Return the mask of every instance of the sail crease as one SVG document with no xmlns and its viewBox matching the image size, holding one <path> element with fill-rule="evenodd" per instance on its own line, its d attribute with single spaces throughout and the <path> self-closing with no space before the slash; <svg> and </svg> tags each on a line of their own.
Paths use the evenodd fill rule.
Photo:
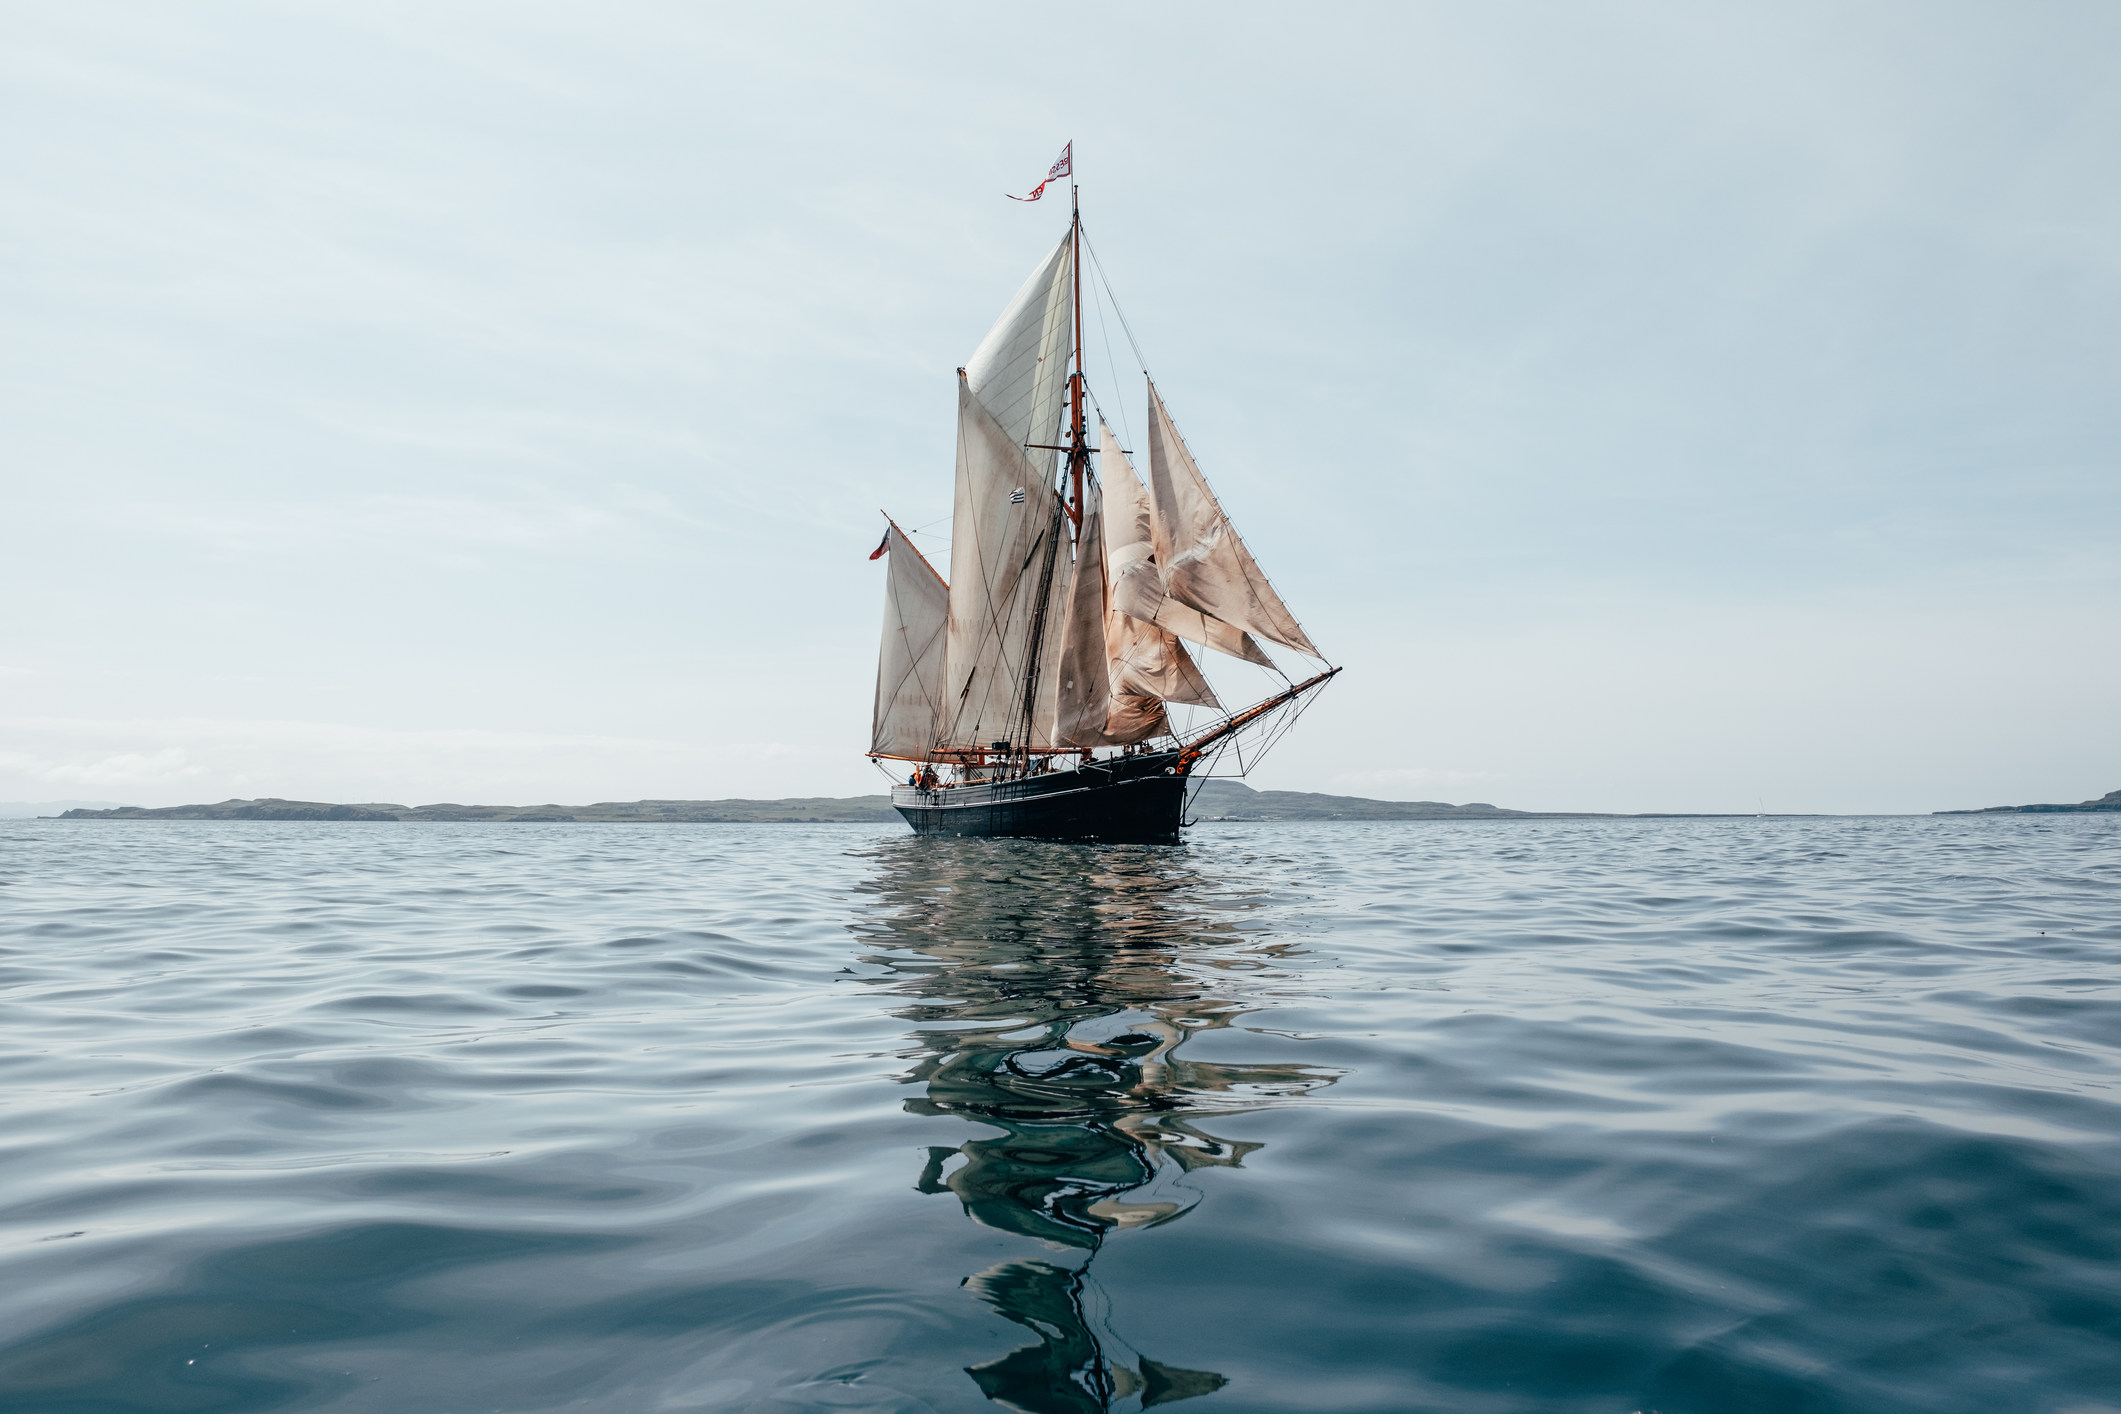
<svg viewBox="0 0 2121 1414">
<path fill-rule="evenodd" d="M 945 746 L 986 747 L 998 739 L 1017 742 L 1034 625 L 1041 595 L 1042 575 L 1032 568 L 1059 527 L 1055 497 L 1021 449 L 973 394 L 967 378 L 959 381 L 959 428 L 945 660 L 950 688 L 942 734 Z"/>
<path fill-rule="evenodd" d="M 1215 650 L 1271 668 L 1273 662 L 1248 634 L 1169 597 L 1156 558 L 1153 510 L 1148 496 L 1108 426 L 1101 423 L 1102 464 L 1114 509 L 1109 557 L 1113 582 L 1112 601 L 1118 611 Z"/>
<path fill-rule="evenodd" d="M 1028 450 L 1028 444 L 1055 444 L 1068 380 L 1068 356 L 1072 343 L 1073 264 L 1069 238 L 1064 236 L 1019 290 L 964 367 L 971 392 L 992 415 L 1010 441 L 1027 450 L 1031 465 L 1042 473 L 1042 484 L 1051 484 L 1058 454 L 1049 449 Z"/>
<path fill-rule="evenodd" d="M 1168 597 L 1212 619 L 1315 657 L 1321 656 L 1248 551 L 1192 457 L 1152 382 L 1149 387 L 1148 476 L 1155 558 Z"/>
</svg>

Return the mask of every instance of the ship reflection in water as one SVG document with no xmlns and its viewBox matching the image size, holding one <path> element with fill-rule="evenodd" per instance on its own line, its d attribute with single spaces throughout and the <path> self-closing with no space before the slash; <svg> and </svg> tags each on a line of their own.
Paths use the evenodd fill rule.
<svg viewBox="0 0 2121 1414">
<path fill-rule="evenodd" d="M 1110 1302 L 1090 1269 L 1108 1239 L 1181 1219 L 1205 1196 L 1201 1170 L 1237 1169 L 1262 1145 L 1223 1137 L 1221 1121 L 1331 1084 L 1333 1073 L 1315 1067 L 1194 1062 L 1182 1053 L 1191 1036 L 1235 1024 L 1283 977 L 1290 947 L 1247 930 L 1244 890 L 1196 873 L 1184 848 L 1114 847 L 1009 841 L 906 839 L 882 845 L 867 931 L 887 972 L 876 979 L 913 999 L 900 1014 L 913 1023 L 910 1113 L 967 1120 L 982 1130 L 954 1147 L 932 1147 L 916 1183 L 921 1192 L 956 1195 L 969 1217 L 990 1228 L 1038 1240 L 1054 1256 L 1009 1261 L 965 1278 L 967 1289 L 1037 1340 L 966 1371 L 992 1401 L 1033 1414 L 1149 1407 L 1214 1392 L 1227 1382 L 1222 1374 L 1167 1364 L 1130 1348 L 1102 1318 Z"/>
</svg>

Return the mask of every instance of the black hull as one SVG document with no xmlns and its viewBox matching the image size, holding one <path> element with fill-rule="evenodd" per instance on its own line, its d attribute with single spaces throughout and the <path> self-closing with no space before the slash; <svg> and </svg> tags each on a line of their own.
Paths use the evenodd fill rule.
<svg viewBox="0 0 2121 1414">
<path fill-rule="evenodd" d="M 892 803 L 917 834 L 968 837 L 1015 837 L 1136 842 L 1170 842 L 1178 839 L 1184 813 L 1186 778 L 1175 773 L 1179 756 L 1175 751 L 1093 763 L 1077 769 L 990 783 L 972 783 L 931 790 L 900 786 L 892 790 Z"/>
</svg>

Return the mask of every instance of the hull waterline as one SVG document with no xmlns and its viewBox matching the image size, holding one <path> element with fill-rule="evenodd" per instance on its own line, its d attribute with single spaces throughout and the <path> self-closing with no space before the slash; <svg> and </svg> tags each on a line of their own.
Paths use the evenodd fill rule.
<svg viewBox="0 0 2121 1414">
<path fill-rule="evenodd" d="M 1178 773 L 1177 751 L 1092 763 L 1076 769 L 1001 781 L 968 783 L 928 790 L 902 785 L 892 790 L 892 803 L 917 834 L 968 837 L 1017 837 L 1125 842 L 1176 842 L 1184 816 L 1187 777 Z"/>
</svg>

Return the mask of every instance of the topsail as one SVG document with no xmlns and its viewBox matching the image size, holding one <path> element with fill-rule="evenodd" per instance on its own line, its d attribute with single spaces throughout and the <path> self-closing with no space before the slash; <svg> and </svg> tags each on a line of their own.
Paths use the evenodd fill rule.
<svg viewBox="0 0 2121 1414">
<path fill-rule="evenodd" d="M 1069 382 L 1067 364 L 1071 340 L 1070 315 L 1074 290 L 1070 239 L 1064 238 L 1026 281 L 966 364 L 963 371 L 971 393 L 991 414 L 1009 441 L 1021 447 L 1044 444 L 1029 454 L 1034 465 L 1050 481 L 1057 453 L 1050 449 L 1060 441 L 1060 416 Z"/>
</svg>

